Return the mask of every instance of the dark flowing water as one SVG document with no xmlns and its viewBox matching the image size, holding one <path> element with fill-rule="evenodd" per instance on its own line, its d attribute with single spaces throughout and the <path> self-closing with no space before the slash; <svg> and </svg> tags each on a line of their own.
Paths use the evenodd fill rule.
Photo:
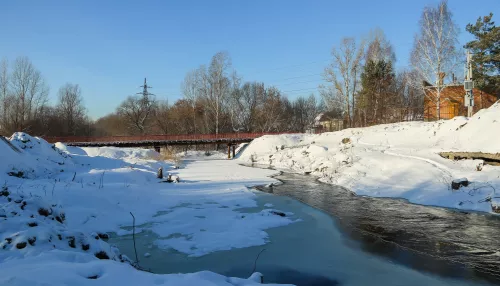
<svg viewBox="0 0 500 286">
<path fill-rule="evenodd" d="M 322 183 L 309 176 L 290 174 L 283 174 L 275 177 L 285 183 L 281 185 L 259 189 L 263 191 L 291 197 L 331 214 L 336 220 L 337 225 L 346 237 L 346 244 L 358 247 L 367 252 L 389 258 L 394 261 L 418 270 L 448 277 L 453 277 L 472 281 L 484 279 L 500 285 L 500 216 L 483 213 L 458 211 L 449 209 L 417 205 L 408 203 L 404 200 L 358 196 L 343 188 Z"/>
<path fill-rule="evenodd" d="M 247 277 L 252 273 L 257 254 L 263 249 L 255 270 L 263 273 L 267 283 L 288 283 L 301 285 L 500 285 L 499 241 L 500 227 L 500 217 L 486 214 L 461 212 L 447 209 L 414 205 L 402 200 L 360 197 L 341 187 L 321 183 L 311 176 L 283 174 L 274 177 L 285 184 L 269 187 L 260 187 L 257 193 L 257 207 L 240 209 L 241 213 L 256 212 L 264 209 L 267 202 L 273 204 L 272 208 L 293 213 L 292 219 L 302 220 L 291 225 L 265 230 L 269 235 L 269 241 L 266 245 L 216 252 L 200 257 L 191 257 L 173 250 L 156 248 L 154 242 L 158 238 L 153 232 L 145 231 L 137 235 L 137 248 L 139 255 L 149 252 L 150 258 L 140 257 L 141 266 L 156 273 L 175 273 L 208 270 L 230 276 Z M 134 257 L 131 236 L 114 236 L 109 240 L 130 257 Z"/>
</svg>

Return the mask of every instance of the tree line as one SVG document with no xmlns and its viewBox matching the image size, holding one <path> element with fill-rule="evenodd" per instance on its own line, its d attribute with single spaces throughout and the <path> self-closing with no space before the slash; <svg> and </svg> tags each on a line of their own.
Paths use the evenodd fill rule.
<svg viewBox="0 0 500 286">
<path fill-rule="evenodd" d="M 324 83 L 317 88 L 321 97 L 317 98 L 312 94 L 298 97 L 291 100 L 277 87 L 254 81 L 244 81 L 232 66 L 231 59 L 227 52 L 217 52 L 208 63 L 187 73 L 181 85 L 182 98 L 172 103 L 158 99 L 153 95 L 141 95 L 129 96 L 111 113 L 94 121 L 89 118 L 84 103 L 81 88 L 76 84 L 68 83 L 59 88 L 57 101 L 53 106 L 48 103 L 49 89 L 41 73 L 27 57 L 20 57 L 11 62 L 4 59 L 0 63 L 0 131 L 4 136 L 16 131 L 24 131 L 32 134 L 49 136 L 171 134 L 214 134 L 232 132 L 303 132 L 315 125 L 317 114 L 325 112 L 337 119 L 343 120 L 346 127 L 359 127 L 385 123 L 414 120 L 423 120 L 424 97 L 435 103 L 438 115 L 442 91 L 446 86 L 444 77 L 451 77 L 451 82 L 455 82 L 463 64 L 463 50 L 457 39 L 459 29 L 455 23 L 446 1 L 441 1 L 438 5 L 424 7 L 410 57 L 410 68 L 395 70 L 396 57 L 393 47 L 381 29 L 372 31 L 368 37 L 360 40 L 353 37 L 346 37 L 337 45 L 332 48 L 332 61 L 323 71 Z M 500 29 L 492 20 L 493 14 L 489 14 L 466 26 L 466 30 L 475 38 L 463 46 L 473 53 L 474 80 L 477 87 L 486 92 L 500 96 Z M 432 93 L 424 92 L 430 86 L 437 91 Z"/>
<path fill-rule="evenodd" d="M 203 65 L 196 69 L 187 73 L 181 85 L 183 98 L 170 105 L 168 101 L 157 100 L 154 96 L 137 95 L 128 97 L 113 113 L 97 120 L 95 124 L 97 135 L 148 134 L 213 134 L 239 132 L 303 132 L 312 125 L 317 114 L 325 110 L 325 106 L 322 101 L 317 101 L 315 96 L 299 97 L 291 102 L 278 88 L 259 82 L 243 82 L 232 67 L 230 55 L 225 52 L 220 52 L 214 55 L 207 66 Z"/>
<path fill-rule="evenodd" d="M 49 105 L 48 100 L 49 88 L 41 73 L 27 57 L 19 57 L 11 63 L 4 58 L 0 63 L 0 132 L 7 135 L 17 131 L 22 131 L 37 135 L 91 135 L 93 123 L 87 115 L 84 105 L 80 87 L 76 84 L 67 83 L 59 89 L 57 103 L 53 106 Z"/>
<path fill-rule="evenodd" d="M 372 33 L 368 39 L 358 41 L 354 38 L 344 38 L 341 43 L 332 49 L 332 63 L 324 70 L 324 79 L 328 84 L 320 85 L 320 93 L 330 110 L 339 109 L 347 127 L 355 127 L 409 120 L 423 120 L 424 98 L 433 104 L 439 120 L 441 96 L 444 89 L 450 84 L 459 85 L 463 83 L 457 81 L 458 75 L 463 73 L 465 52 L 458 42 L 459 29 L 453 20 L 453 16 L 446 0 L 435 6 L 428 6 L 423 9 L 419 23 L 419 31 L 415 36 L 410 58 L 410 68 L 397 71 L 394 68 L 396 57 L 392 46 L 382 31 L 378 30 Z M 500 97 L 500 27 L 496 27 L 492 20 L 493 14 L 478 18 L 475 24 L 468 24 L 466 30 L 475 38 L 463 47 L 472 50 L 474 81 L 479 89 Z M 447 77 L 452 79 L 446 82 Z M 430 89 L 434 92 L 425 92 Z"/>
</svg>

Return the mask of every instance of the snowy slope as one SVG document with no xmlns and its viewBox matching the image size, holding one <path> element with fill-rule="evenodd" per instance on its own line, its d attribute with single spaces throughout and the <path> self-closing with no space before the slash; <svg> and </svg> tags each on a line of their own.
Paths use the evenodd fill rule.
<svg viewBox="0 0 500 286">
<path fill-rule="evenodd" d="M 15 176 L 26 178 L 50 177 L 63 171 L 72 165 L 72 161 L 68 158 L 67 154 L 56 148 L 42 139 L 36 137 L 32 137 L 27 134 L 18 132 L 13 134 L 9 139 L 10 145 L 3 140 L 0 140 L 0 174 L 10 173 Z M 21 152 L 16 152 L 16 149 Z"/>
<path fill-rule="evenodd" d="M 458 151 L 500 153 L 500 103 L 498 102 L 491 107 L 479 112 L 471 118 L 457 117 L 451 120 L 434 122 L 409 122 L 350 129 L 317 135 L 292 135 L 264 136 L 253 141 L 239 158 L 240 162 L 270 165 L 276 168 L 299 172 L 311 173 L 325 182 L 342 185 L 361 195 L 405 198 L 415 203 L 491 212 L 490 200 L 497 201 L 495 191 L 500 189 L 500 167 L 484 166 L 481 171 L 476 171 L 476 167 L 483 162 L 479 160 L 453 161 L 440 157 L 437 153 L 445 151 Z M 450 187 L 452 179 L 466 177 L 473 183 L 468 187 L 453 192 Z"/>
<path fill-rule="evenodd" d="M 256 206 L 255 195 L 246 186 L 269 183 L 275 181 L 266 177 L 274 172 L 267 170 L 250 169 L 223 161 L 192 162 L 186 169 L 177 170 L 168 162 L 158 161 L 159 154 L 152 150 L 107 147 L 99 148 L 68 147 L 60 143 L 52 145 L 43 140 L 24 133 L 15 133 L 7 142 L 0 140 L 0 285 L 225 285 L 255 285 L 259 278 L 257 274 L 250 279 L 229 278 L 210 272 L 202 272 L 190 274 L 159 275 L 133 270 L 130 259 L 120 254 L 119 250 L 100 238 L 98 234 L 114 232 L 119 235 L 130 234 L 132 221 L 131 211 L 136 218 L 137 232 L 148 231 L 158 237 L 153 246 L 169 251 L 176 251 L 192 256 L 200 256 L 216 251 L 266 244 L 270 241 L 265 229 L 286 225 L 294 222 L 294 218 L 272 215 L 268 209 L 258 213 L 243 213 L 240 208 Z M 177 184 L 160 183 L 155 172 L 161 167 L 167 172 L 181 177 L 181 182 Z"/>
</svg>

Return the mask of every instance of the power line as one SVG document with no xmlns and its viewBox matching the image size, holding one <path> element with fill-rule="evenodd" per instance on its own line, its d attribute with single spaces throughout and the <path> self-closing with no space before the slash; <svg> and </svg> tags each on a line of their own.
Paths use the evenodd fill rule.
<svg viewBox="0 0 500 286">
<path fill-rule="evenodd" d="M 290 93 L 302 91 L 313 90 L 317 90 L 316 86 L 315 88 L 310 88 L 300 89 L 285 91 L 280 91 L 283 93 Z"/>
<path fill-rule="evenodd" d="M 283 79 L 278 80 L 277 82 L 290 80 L 292 79 L 305 78 L 303 77 L 319 76 L 323 74 L 320 73 L 318 74 L 313 74 L 301 76 L 296 76 Z"/>
<path fill-rule="evenodd" d="M 322 79 L 316 79 L 318 80 L 305 81 L 299 82 L 295 82 L 283 84 L 277 85 L 278 86 L 287 86 L 297 84 L 309 83 L 316 82 L 324 82 L 324 80 Z"/>
<path fill-rule="evenodd" d="M 265 69 L 265 71 L 272 71 L 297 67 L 309 65 L 316 63 L 325 63 L 330 61 L 332 59 L 327 59 L 329 60 L 318 60 L 305 63 L 291 65 L 274 68 Z M 250 70 L 250 72 L 257 72 L 261 73 L 263 71 L 255 70 Z"/>
</svg>

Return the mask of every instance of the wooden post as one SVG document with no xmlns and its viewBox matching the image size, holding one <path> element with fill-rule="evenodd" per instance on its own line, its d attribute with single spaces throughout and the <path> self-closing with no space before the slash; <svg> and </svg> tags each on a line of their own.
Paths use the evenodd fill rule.
<svg viewBox="0 0 500 286">
<path fill-rule="evenodd" d="M 227 145 L 228 149 L 228 159 L 231 159 L 231 145 L 229 144 Z"/>
<path fill-rule="evenodd" d="M 233 144 L 232 147 L 232 154 L 234 160 L 235 157 L 235 144 Z"/>
</svg>

